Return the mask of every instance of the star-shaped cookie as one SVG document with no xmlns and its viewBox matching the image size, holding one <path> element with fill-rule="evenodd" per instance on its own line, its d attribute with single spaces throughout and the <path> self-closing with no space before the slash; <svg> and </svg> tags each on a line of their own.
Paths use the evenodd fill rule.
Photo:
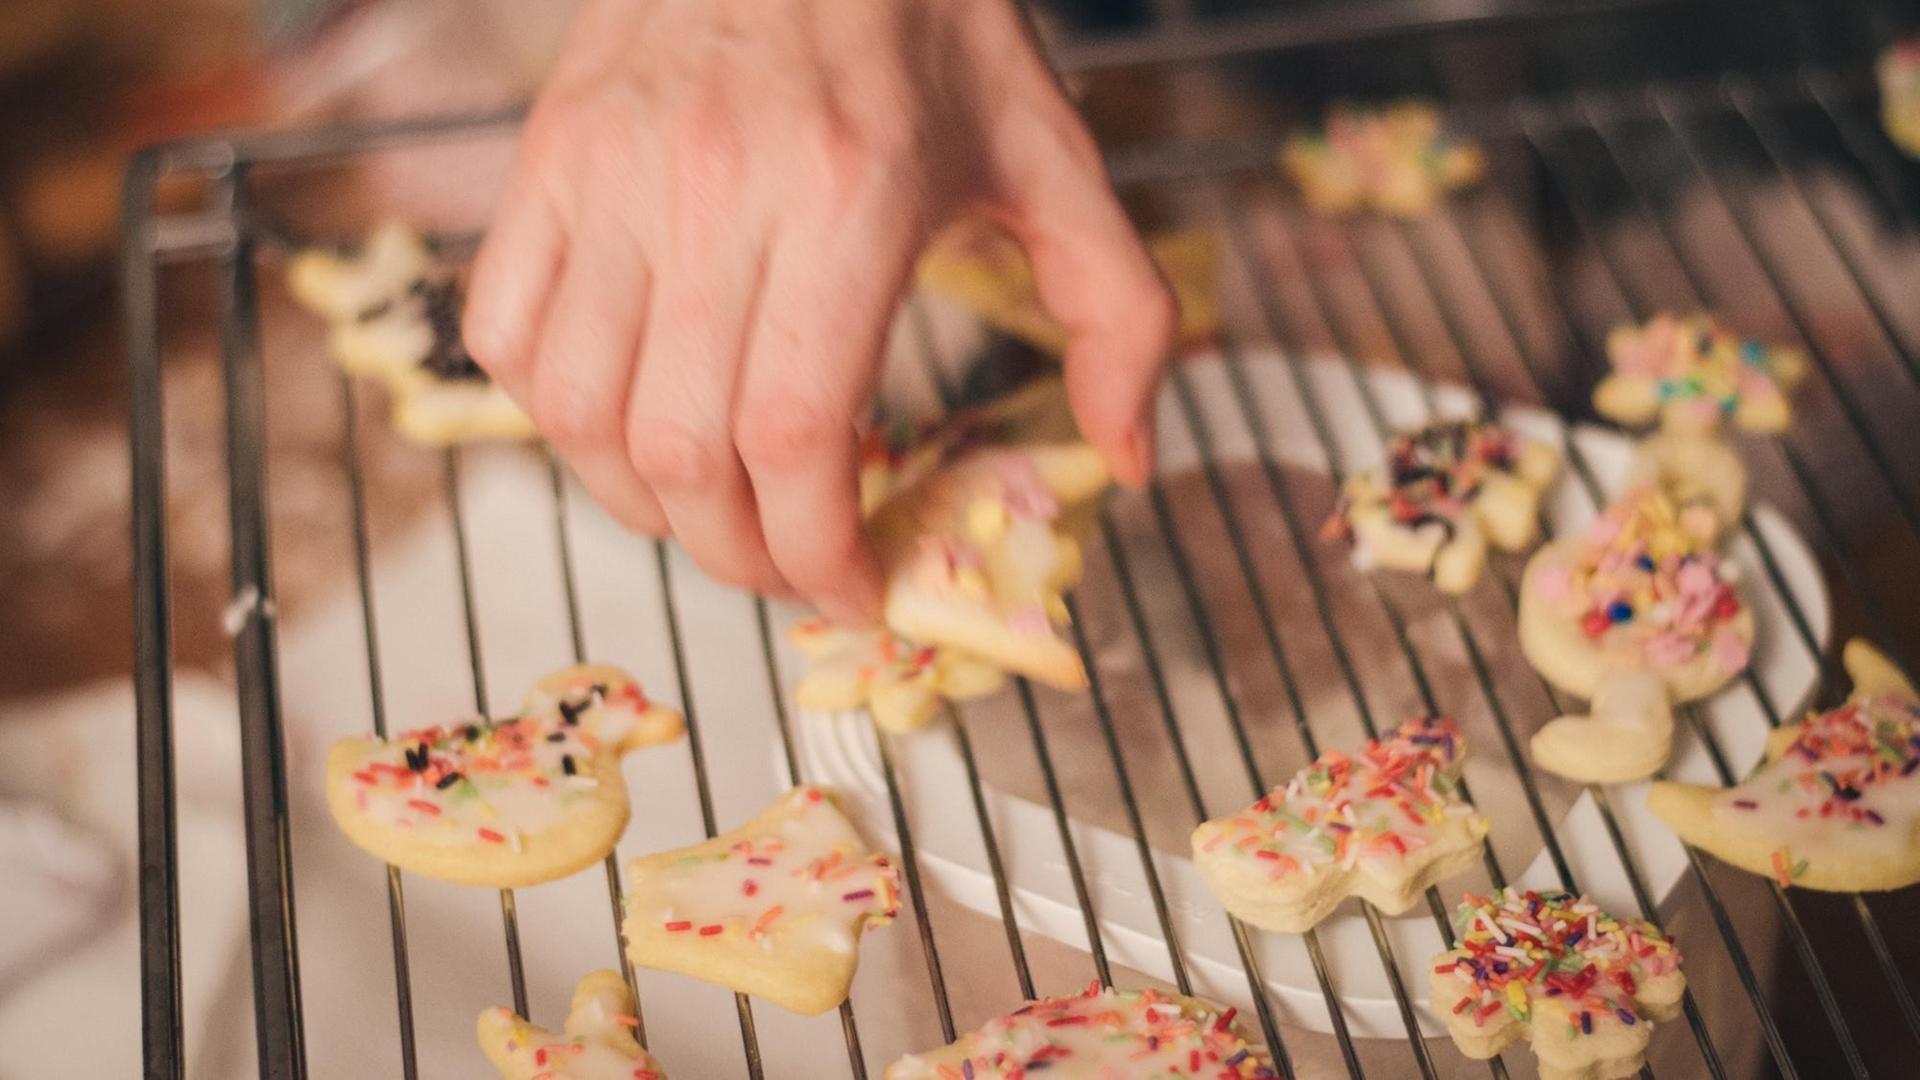
<svg viewBox="0 0 1920 1080">
<path fill-rule="evenodd" d="M 504 1080 L 668 1080 L 664 1068 L 636 1041 L 633 997 L 618 971 L 600 970 L 583 977 L 576 989 L 562 1033 L 556 1034 L 534 1025 L 503 1006 L 483 1011 L 477 1023 L 479 1044 Z"/>
<path fill-rule="evenodd" d="M 940 1049 L 903 1058 L 886 1069 L 883 1080 L 1020 1080 L 1044 1077 L 1054 1080 L 1118 1080 L 1122 1078 L 1188 1078 L 1212 1080 L 1269 1080 L 1276 1075 L 1233 1026 L 1233 1009 L 1222 1010 L 1198 999 L 1149 989 L 1134 991 L 1104 988 L 1095 982 L 1082 994 L 1031 1001 Z"/>
<path fill-rule="evenodd" d="M 1425 101 L 1402 101 L 1379 108 L 1342 104 L 1330 108 L 1322 131 L 1292 135 L 1281 150 L 1281 166 L 1299 187 L 1308 206 L 1319 212 L 1336 214 L 1369 209 L 1410 218 L 1430 212 L 1449 192 L 1476 182 L 1485 170 L 1484 157 L 1478 147 L 1450 138 L 1444 133 L 1438 108 Z"/>
<path fill-rule="evenodd" d="M 501 719 L 476 718 L 405 732 L 385 742 L 372 735 L 339 740 L 328 754 L 326 791 L 332 816 L 351 840 L 372 854 L 401 868 L 462 884 L 515 887 L 556 880 L 606 857 L 628 821 L 629 805 L 619 759 L 627 751 L 677 738 L 685 727 L 680 713 L 651 703 L 631 677 L 614 667 L 580 664 L 539 679 L 518 716 Z"/>
<path fill-rule="evenodd" d="M 1536 540 L 1539 502 L 1558 469 L 1558 455 L 1547 445 L 1485 420 L 1448 420 L 1399 434 L 1387 443 L 1384 461 L 1347 477 L 1338 504 L 1322 532 L 1329 537 L 1351 539 L 1355 564 L 1366 570 L 1376 566 L 1429 574 L 1441 591 L 1454 596 L 1468 591 L 1481 575 L 1490 545 L 1506 551 L 1521 551 Z"/>
<path fill-rule="evenodd" d="M 1848 644 L 1843 658 L 1855 685 L 1847 703 L 1775 730 L 1770 740 L 1767 761 L 1752 777 L 1732 788 L 1720 789 L 1673 782 L 1655 782 L 1647 803 L 1683 840 L 1751 873 L 1774 876 L 1781 885 L 1840 892 L 1892 890 L 1920 883 L 1920 698 L 1900 671 L 1863 640 Z"/>
<path fill-rule="evenodd" d="M 1430 884 L 1469 869 L 1489 828 L 1488 820 L 1460 798 L 1458 777 L 1467 747 L 1453 720 L 1423 716 L 1408 721 L 1382 741 L 1370 741 L 1356 754 L 1328 752 L 1241 813 L 1203 823 L 1191 836 L 1195 866 L 1226 909 L 1250 924 L 1278 932 L 1301 933 L 1313 927 L 1348 895 L 1358 895 L 1391 915 L 1407 911 Z"/>
<path fill-rule="evenodd" d="M 1774 434 L 1786 430 L 1791 418 L 1788 394 L 1806 373 L 1806 357 L 1798 349 L 1742 338 L 1705 312 L 1682 316 L 1662 312 L 1641 325 L 1616 327 L 1609 335 L 1606 349 L 1613 369 L 1594 390 L 1594 406 L 1601 415 L 1625 425 L 1638 426 L 1660 419 L 1666 429 L 1698 433 L 1716 431 L 1727 418 L 1747 432 Z"/>
<path fill-rule="evenodd" d="M 635 965 L 677 972 L 766 999 L 799 1014 L 817 1014 L 845 1001 L 857 963 L 858 942 L 865 927 L 890 921 L 899 910 L 898 871 L 887 855 L 870 850 L 824 790 L 799 786 L 742 826 L 696 845 L 635 859 L 627 865 L 628 888 L 623 929 L 628 955 Z"/>
<path fill-rule="evenodd" d="M 1430 980 L 1430 1007 L 1445 1020 L 1455 1045 L 1470 1058 L 1488 1059 L 1522 1038 L 1531 1042 L 1542 1080 L 1609 1080 L 1631 1076 L 1643 1066 L 1653 1023 L 1678 1017 L 1685 985 L 1679 951 L 1657 926 L 1642 920 L 1615 919 L 1585 897 L 1565 892 L 1519 892 L 1510 888 L 1490 898 L 1467 896 L 1454 915 L 1460 946 L 1435 957 Z"/>
<path fill-rule="evenodd" d="M 472 359 L 463 346 L 459 325 L 464 292 L 455 269 L 439 262 L 415 233 L 403 226 L 389 223 L 374 231 L 357 252 L 344 253 L 318 248 L 303 251 L 292 260 L 287 277 L 294 296 L 329 322 L 329 351 L 350 374 L 381 379 L 390 389 L 395 427 L 410 439 L 429 445 L 445 445 L 476 438 L 522 439 L 534 434 L 530 420 Z"/>
<path fill-rule="evenodd" d="M 935 714 L 942 700 L 963 700 L 987 695 L 1005 686 L 1005 673 L 950 648 L 912 645 L 883 627 L 845 628 L 818 617 L 800 621 L 789 629 L 789 640 L 807 658 L 808 668 L 796 687 L 796 700 L 802 708 L 820 710 L 867 709 L 880 729 L 898 734 L 919 730 Z"/>
</svg>

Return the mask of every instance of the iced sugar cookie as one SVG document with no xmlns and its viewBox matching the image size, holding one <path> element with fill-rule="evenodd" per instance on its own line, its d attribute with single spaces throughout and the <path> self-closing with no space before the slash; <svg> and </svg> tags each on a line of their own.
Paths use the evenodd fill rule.
<svg viewBox="0 0 1920 1080">
<path fill-rule="evenodd" d="M 1511 888 L 1491 898 L 1467 897 L 1454 916 L 1461 946 L 1436 956 L 1429 985 L 1432 1011 L 1444 1018 L 1456 1046 L 1469 1057 L 1486 1060 L 1522 1038 L 1530 1041 L 1543 1080 L 1612 1080 L 1636 1074 L 1644 1062 L 1653 1023 L 1678 1017 L 1685 985 L 1679 951 L 1657 926 L 1642 920 L 1612 918 L 1588 899 L 1564 892 L 1517 892 Z"/>
<path fill-rule="evenodd" d="M 1235 1029 L 1231 1008 L 1223 1012 L 1201 1000 L 1152 990 L 1128 991 L 1101 988 L 1096 982 L 1084 994 L 1033 1001 L 937 1050 L 904 1058 L 887 1068 L 883 1080 L 1023 1080 L 1107 1080 L 1187 1077 L 1210 1080 L 1263 1080 L 1277 1076 Z"/>
<path fill-rule="evenodd" d="M 867 925 L 889 922 L 898 911 L 897 869 L 886 855 L 869 850 L 850 822 L 820 788 L 795 788 L 740 828 L 693 846 L 632 860 L 628 866 L 628 896 L 623 930 L 629 957 L 637 965 L 677 972 L 764 998 L 797 1013 L 816 1014 L 845 1001 L 857 963 L 858 940 Z"/>
<path fill-rule="evenodd" d="M 1629 487 L 1653 486 L 1664 492 L 1684 513 L 1689 506 L 1702 505 L 1712 510 L 1722 530 L 1741 520 L 1745 510 L 1748 481 L 1746 468 L 1735 450 L 1716 434 L 1690 432 L 1683 430 L 1661 430 L 1636 442 L 1627 477 Z"/>
<path fill-rule="evenodd" d="M 1300 933 L 1320 922 L 1346 895 L 1358 895 L 1391 915 L 1407 911 L 1431 884 L 1468 869 L 1490 824 L 1458 795 L 1458 778 L 1466 746 L 1453 720 L 1424 717 L 1409 720 L 1384 740 L 1368 742 L 1358 754 L 1327 753 L 1240 814 L 1203 823 L 1191 837 L 1195 866 L 1229 912 L 1253 925 L 1280 932 Z"/>
<path fill-rule="evenodd" d="M 417 235 L 403 226 L 391 223 L 375 230 L 357 252 L 344 254 L 324 249 L 310 249 L 295 256 L 288 270 L 289 287 L 297 299 L 329 321 L 329 350 L 348 373 L 384 380 L 392 395 L 395 427 L 412 440 L 430 445 L 446 445 L 474 438 L 526 438 L 534 433 L 529 419 L 468 355 L 459 331 L 463 294 L 456 270 L 437 261 Z"/>
<path fill-rule="evenodd" d="M 1791 418 L 1788 393 L 1805 376 L 1806 358 L 1798 349 L 1740 338 L 1706 313 L 1683 316 L 1661 313 L 1639 326 L 1619 326 L 1608 335 L 1607 352 L 1613 369 L 1594 390 L 1595 410 L 1616 422 L 1637 427 L 1659 418 L 1667 429 L 1697 433 L 1714 431 L 1728 417 L 1744 431 L 1775 434 L 1785 430 Z"/>
<path fill-rule="evenodd" d="M 1042 304 L 1030 264 L 1018 240 L 1001 226 L 981 218 L 964 218 L 937 235 L 920 260 L 916 282 L 927 291 L 957 299 L 989 325 L 1056 356 L 1065 350 L 1067 333 Z M 1147 239 L 1148 252 L 1174 293 L 1180 312 L 1177 334 L 1182 345 L 1203 342 L 1217 335 L 1220 320 L 1217 281 L 1218 241 L 1212 230 L 1192 229 L 1161 234 Z"/>
<path fill-rule="evenodd" d="M 991 402 L 919 422 L 902 421 L 875 426 L 863 434 L 860 447 L 862 513 L 870 513 L 894 494 L 909 487 L 967 451 L 987 446 L 1008 446 L 1041 443 L 1068 443 L 1080 441 L 1060 377 L 1037 378 Z"/>
<path fill-rule="evenodd" d="M 685 726 L 679 713 L 649 702 L 638 685 L 616 667 L 581 664 L 539 679 L 518 716 L 504 719 L 476 719 L 405 732 L 386 742 L 372 736 L 343 739 L 332 747 L 327 760 L 327 798 L 333 816 L 348 837 L 368 852 L 403 869 L 463 884 L 514 887 L 555 880 L 605 858 L 628 821 L 629 805 L 619 760 L 626 751 L 678 738 Z"/>
<path fill-rule="evenodd" d="M 1846 648 L 1845 661 L 1855 688 L 1847 703 L 1773 732 L 1767 762 L 1746 781 L 1728 790 L 1657 781 L 1649 793 L 1649 807 L 1685 841 L 1751 873 L 1774 876 L 1781 885 L 1840 892 L 1892 890 L 1920 883 L 1920 698 L 1898 670 L 1862 640 Z"/>
<path fill-rule="evenodd" d="M 944 700 L 964 700 L 992 693 L 1005 685 L 1005 675 L 998 669 L 949 648 L 912 645 L 883 627 L 852 629 L 837 626 L 819 617 L 798 621 L 789 631 L 789 639 L 807 659 L 809 668 L 796 687 L 796 699 L 801 708 L 827 710 L 866 708 L 881 730 L 903 734 L 923 727 Z"/>
<path fill-rule="evenodd" d="M 1431 211 L 1448 192 L 1475 183 L 1485 170 L 1484 158 L 1478 147 L 1449 138 L 1443 132 L 1439 110 L 1428 102 L 1404 101 L 1377 108 L 1342 104 L 1329 109 L 1323 131 L 1292 135 L 1281 150 L 1281 166 L 1299 187 L 1308 207 L 1323 213 L 1343 213 L 1371 208 L 1400 216 L 1418 216 Z"/>
<path fill-rule="evenodd" d="M 974 658 L 1069 690 L 1085 686 L 1086 676 L 1078 652 L 1062 630 L 1067 616 L 1061 592 L 1079 578 L 1080 548 L 1060 522 L 1065 509 L 1096 497 L 1109 483 L 1102 456 L 1088 443 L 987 447 L 963 453 L 888 500 L 870 517 L 869 530 L 887 580 L 885 623 L 909 641 L 955 648 Z"/>
<path fill-rule="evenodd" d="M 1876 63 L 1876 72 L 1881 98 L 1881 118 L 1889 138 L 1909 156 L 1920 158 L 1920 37 L 1897 42 L 1884 51 Z"/>
<path fill-rule="evenodd" d="M 1508 551 L 1522 550 L 1536 540 L 1539 499 L 1559 467 L 1553 449 L 1491 422 L 1452 419 L 1400 434 L 1387 444 L 1384 462 L 1349 476 L 1323 534 L 1352 540 L 1355 564 L 1365 570 L 1375 566 L 1430 574 L 1441 591 L 1455 596 L 1472 588 L 1484 566 L 1489 544 Z"/>
<path fill-rule="evenodd" d="M 668 1080 L 664 1068 L 635 1040 L 634 1029 L 637 1025 L 631 993 L 618 972 L 605 970 L 589 973 L 577 986 L 562 1033 L 555 1034 L 530 1023 L 506 1007 L 488 1009 L 478 1017 L 478 1039 L 485 1054 L 505 1080 Z"/>
<path fill-rule="evenodd" d="M 1709 506 L 1681 508 L 1656 487 L 1628 491 L 1578 535 L 1554 541 L 1531 559 L 1521 584 L 1519 630 L 1523 654 L 1558 689 L 1591 701 L 1591 715 L 1562 717 L 1548 723 L 1532 738 L 1533 757 L 1541 767 L 1580 782 L 1619 782 L 1649 775 L 1665 763 L 1672 735 L 1671 705 L 1708 697 L 1746 667 L 1754 635 L 1754 616 L 1737 591 L 1737 567 L 1711 547 L 1720 524 Z"/>
</svg>

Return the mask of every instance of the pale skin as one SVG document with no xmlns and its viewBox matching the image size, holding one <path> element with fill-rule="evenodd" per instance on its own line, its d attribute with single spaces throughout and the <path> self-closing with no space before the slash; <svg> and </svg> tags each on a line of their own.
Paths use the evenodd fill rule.
<svg viewBox="0 0 1920 1080">
<path fill-rule="evenodd" d="M 1008 0 L 587 0 L 523 133 L 512 174 L 473 271 L 463 331 L 472 354 L 523 407 L 590 492 L 630 529 L 673 538 L 714 578 L 762 593 L 801 598 L 840 622 L 868 623 L 879 613 L 883 585 L 858 523 L 856 433 L 868 410 L 888 329 L 927 237 L 962 213 L 987 213 L 1010 228 L 1029 252 L 1043 300 L 1069 333 L 1065 378 L 1078 423 L 1123 483 L 1144 483 L 1151 464 L 1153 396 L 1177 317 L 1174 303 L 1112 192 L 1095 145 Z"/>
</svg>

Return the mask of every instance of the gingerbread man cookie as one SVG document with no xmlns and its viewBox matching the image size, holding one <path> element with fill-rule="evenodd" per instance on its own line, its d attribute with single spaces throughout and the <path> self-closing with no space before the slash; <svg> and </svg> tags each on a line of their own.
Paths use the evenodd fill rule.
<svg viewBox="0 0 1920 1080">
<path fill-rule="evenodd" d="M 524 439 L 534 434 L 530 420 L 472 359 L 462 341 L 459 326 L 463 295 L 455 270 L 438 262 L 417 235 L 403 226 L 389 223 L 373 232 L 357 252 L 347 254 L 312 248 L 294 257 L 287 278 L 296 298 L 329 321 L 329 350 L 350 374 L 381 379 L 391 390 L 395 427 L 410 439 L 429 445 L 446 445 L 476 438 Z"/>
<path fill-rule="evenodd" d="M 1847 703 L 1773 732 L 1766 762 L 1751 778 L 1733 788 L 1721 789 L 1657 781 L 1649 793 L 1648 806 L 1686 842 L 1752 873 L 1774 876 L 1781 885 L 1840 892 L 1893 890 L 1920 883 L 1920 696 L 1895 667 L 1863 640 L 1848 644 L 1843 658 L 1855 685 Z"/>
<path fill-rule="evenodd" d="M 949 648 L 912 645 L 883 627 L 859 629 L 840 627 L 818 617 L 800 621 L 789 630 L 789 639 L 807 659 L 809 668 L 796 687 L 796 699 L 801 708 L 823 710 L 866 708 L 880 729 L 900 735 L 919 729 L 935 714 L 942 700 L 964 700 L 987 695 L 1005 686 L 1005 673 Z"/>
<path fill-rule="evenodd" d="M 1649 487 L 1630 490 L 1578 535 L 1550 543 L 1531 559 L 1521 583 L 1519 629 L 1523 654 L 1556 688 L 1591 701 L 1591 716 L 1564 716 L 1548 723 L 1532 737 L 1533 759 L 1543 768 L 1580 782 L 1620 782 L 1650 775 L 1666 762 L 1673 729 L 1671 706 L 1710 696 L 1747 666 L 1754 635 L 1754 615 L 1737 592 L 1737 566 L 1712 548 L 1720 521 L 1705 504 L 1680 509 L 1663 491 Z"/>
<path fill-rule="evenodd" d="M 1017 238 L 996 223 L 980 218 L 964 218 L 935 237 L 918 264 L 917 281 L 925 290 L 957 299 L 989 325 L 1057 356 L 1066 349 L 1067 332 L 1042 303 L 1030 264 Z M 1218 242 L 1213 231 L 1196 229 L 1163 234 L 1147 239 L 1148 253 L 1173 290 L 1179 309 L 1178 340 L 1184 344 L 1203 342 L 1217 335 L 1220 319 L 1217 282 Z"/>
<path fill-rule="evenodd" d="M 1490 824 L 1457 794 L 1466 744 L 1453 720 L 1422 716 L 1408 721 L 1384 740 L 1370 740 L 1358 754 L 1327 753 L 1241 813 L 1202 823 L 1191 836 L 1194 862 L 1209 887 L 1230 912 L 1252 925 L 1279 932 L 1300 933 L 1312 928 L 1349 895 L 1357 895 L 1389 914 L 1405 913 L 1431 884 L 1469 869 Z"/>
<path fill-rule="evenodd" d="M 479 1044 L 504 1080 L 668 1080 L 665 1070 L 636 1040 L 634 1030 L 637 1025 L 632 994 L 617 971 L 601 970 L 589 974 L 578 983 L 562 1033 L 556 1034 L 532 1024 L 505 1007 L 489 1009 L 481 1014 L 477 1023 Z"/>
<path fill-rule="evenodd" d="M 905 1057 L 887 1068 L 883 1080 L 1019 1080 L 1044 1076 L 1053 1080 L 1117 1080 L 1121 1078 L 1206 1078 L 1210 1080 L 1269 1080 L 1277 1075 L 1234 1028 L 1234 1009 L 1221 1010 L 1198 999 L 1153 990 L 1125 991 L 1093 984 L 1083 994 L 1032 1001 L 935 1051 Z"/>
<path fill-rule="evenodd" d="M 964 452 L 887 501 L 871 516 L 868 528 L 887 580 L 885 622 L 909 641 L 956 648 L 967 655 L 1067 690 L 1086 686 L 1086 675 L 1078 651 L 1062 631 L 1067 615 L 1062 592 L 1080 577 L 1081 562 L 1078 544 L 1065 530 L 1061 517 L 1072 505 L 1092 501 L 1109 483 L 1103 458 L 1089 443 L 1077 442 L 984 447 Z"/>
<path fill-rule="evenodd" d="M 371 735 L 340 740 L 328 754 L 326 792 L 333 817 L 350 839 L 372 854 L 403 869 L 462 884 L 516 887 L 558 879 L 600 860 L 610 852 L 628 820 L 629 803 L 619 761 L 624 752 L 678 738 L 685 726 L 679 713 L 651 703 L 628 675 L 613 666 L 577 665 L 537 681 L 519 715 L 505 719 L 475 719 L 405 732 L 385 742 Z"/>
<path fill-rule="evenodd" d="M 1910 38 L 1890 45 L 1877 60 L 1875 69 L 1881 97 L 1881 117 L 1890 140 L 1909 156 L 1920 159 L 1920 38 Z"/>
<path fill-rule="evenodd" d="M 1376 566 L 1430 574 L 1440 591 L 1454 596 L 1468 591 L 1480 576 L 1490 545 L 1509 551 L 1521 551 L 1536 540 L 1539 501 L 1558 468 L 1558 456 L 1546 445 L 1484 420 L 1444 420 L 1398 435 L 1387 443 L 1385 461 L 1349 476 L 1322 535 L 1352 540 L 1355 565 L 1366 570 Z"/>
<path fill-rule="evenodd" d="M 1619 326 L 1610 333 L 1606 347 L 1613 371 L 1595 388 L 1593 403 L 1600 414 L 1625 425 L 1640 426 L 1659 418 L 1667 429 L 1695 433 L 1713 432 L 1728 417 L 1744 431 L 1773 434 L 1784 431 L 1791 419 L 1788 393 L 1806 374 L 1806 357 L 1797 349 L 1740 338 L 1705 312 L 1683 317 L 1661 313 L 1639 326 Z"/>
<path fill-rule="evenodd" d="M 887 855 L 869 850 L 853 826 L 821 789 L 799 786 L 739 828 L 693 846 L 636 859 L 628 864 L 628 895 L 623 930 L 629 957 L 636 965 L 681 973 L 764 998 L 799 1014 L 817 1014 L 845 1001 L 857 963 L 858 940 L 866 926 L 888 923 L 899 911 L 898 871 Z"/>
<path fill-rule="evenodd" d="M 1518 892 L 1511 887 L 1490 898 L 1467 896 L 1454 915 L 1460 946 L 1436 956 L 1430 981 L 1430 1005 L 1444 1020 L 1457 1047 L 1470 1058 L 1488 1059 L 1522 1038 L 1530 1041 L 1543 1080 L 1613 1080 L 1634 1075 L 1644 1063 L 1653 1023 L 1678 1017 L 1685 985 L 1679 951 L 1657 926 L 1643 920 L 1613 918 L 1588 899 L 1566 892 Z"/>
<path fill-rule="evenodd" d="M 1437 108 L 1428 102 L 1404 101 L 1378 108 L 1341 104 L 1329 109 L 1323 131 L 1292 135 L 1281 150 L 1281 166 L 1299 187 L 1308 206 L 1321 213 L 1345 213 L 1369 208 L 1408 218 L 1430 212 L 1448 192 L 1477 182 L 1486 166 L 1480 148 L 1446 137 Z"/>
</svg>

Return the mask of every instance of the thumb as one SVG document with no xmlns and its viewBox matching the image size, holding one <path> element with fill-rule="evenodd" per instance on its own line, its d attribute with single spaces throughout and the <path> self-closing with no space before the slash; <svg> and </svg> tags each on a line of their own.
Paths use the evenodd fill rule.
<svg viewBox="0 0 1920 1080">
<path fill-rule="evenodd" d="M 1066 332 L 1065 379 L 1069 400 L 1082 432 L 1102 452 L 1117 480 L 1134 487 L 1145 483 L 1152 469 L 1154 400 L 1177 324 L 1177 305 L 1110 187 L 1096 146 L 1082 124 L 1048 79 L 1053 101 L 1039 116 L 1019 115 L 1002 135 L 998 166 L 1002 218 L 1022 244 L 1031 263 L 1041 301 Z"/>
</svg>

